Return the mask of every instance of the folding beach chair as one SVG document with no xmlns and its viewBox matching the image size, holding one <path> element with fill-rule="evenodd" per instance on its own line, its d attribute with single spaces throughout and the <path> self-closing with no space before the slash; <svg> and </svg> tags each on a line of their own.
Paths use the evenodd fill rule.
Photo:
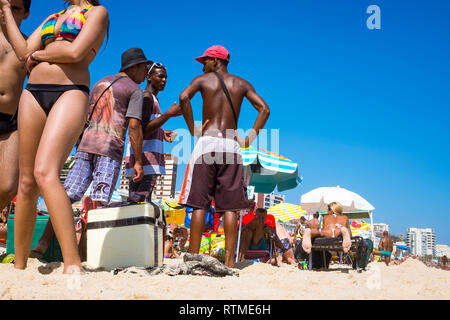
<svg viewBox="0 0 450 320">
<path fill-rule="evenodd" d="M 341 237 L 335 238 L 325 238 L 321 237 L 315 238 L 314 237 L 311 251 L 309 255 L 309 259 L 308 268 L 310 272 L 312 269 L 313 251 L 322 253 L 323 260 L 323 264 L 327 270 L 328 268 L 328 264 L 326 260 L 326 252 L 331 251 L 335 251 L 339 252 L 340 264 L 342 264 L 346 261 L 349 261 L 355 269 L 359 271 L 358 254 L 358 250 L 363 243 L 364 239 L 358 236 L 351 238 L 352 244 L 350 249 L 348 253 L 344 254 L 342 246 L 343 241 Z M 354 252 L 356 259 L 352 259 L 350 252 Z"/>
</svg>

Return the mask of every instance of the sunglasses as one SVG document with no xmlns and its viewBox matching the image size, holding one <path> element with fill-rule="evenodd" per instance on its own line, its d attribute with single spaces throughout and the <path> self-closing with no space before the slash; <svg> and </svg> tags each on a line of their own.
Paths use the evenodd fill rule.
<svg viewBox="0 0 450 320">
<path fill-rule="evenodd" d="M 162 68 L 166 69 L 166 67 L 161 63 L 153 63 L 149 69 L 148 73 L 148 77 L 149 76 L 151 72 L 154 67 L 158 68 Z"/>
</svg>

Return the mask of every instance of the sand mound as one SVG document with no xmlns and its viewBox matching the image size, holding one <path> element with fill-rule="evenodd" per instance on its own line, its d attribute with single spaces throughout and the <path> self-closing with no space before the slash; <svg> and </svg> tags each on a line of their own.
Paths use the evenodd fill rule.
<svg viewBox="0 0 450 320">
<path fill-rule="evenodd" d="M 10 264 L 0 264 L 0 300 L 15 299 L 49 299 L 102 300 L 107 299 L 188 300 L 275 300 L 342 299 L 346 300 L 359 299 L 450 299 L 450 272 L 428 268 L 419 261 L 411 259 L 398 266 L 387 266 L 383 263 L 370 263 L 366 272 L 358 273 L 345 265 L 332 265 L 330 271 L 303 271 L 293 266 L 284 264 L 279 267 L 248 261 L 236 264 L 239 276 L 213 277 L 189 275 L 168 276 L 164 274 L 152 275 L 132 267 L 125 272 L 89 271 L 80 277 L 69 277 L 62 274 L 63 265 L 58 263 L 46 264 L 30 258 L 27 271 L 18 271 Z M 165 264 L 171 266 L 181 263 L 183 259 L 166 259 Z"/>
</svg>

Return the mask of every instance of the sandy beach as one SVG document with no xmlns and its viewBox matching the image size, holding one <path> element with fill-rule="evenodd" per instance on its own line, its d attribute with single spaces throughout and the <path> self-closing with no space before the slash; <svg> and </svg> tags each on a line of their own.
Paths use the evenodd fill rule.
<svg viewBox="0 0 450 320">
<path fill-rule="evenodd" d="M 347 266 L 332 265 L 330 271 L 301 271 L 294 267 L 284 264 L 280 267 L 275 267 L 265 264 L 246 261 L 237 265 L 239 276 L 216 278 L 201 276 L 170 276 L 164 275 L 150 276 L 132 268 L 116 275 L 112 272 L 88 272 L 79 278 L 69 277 L 62 274 L 62 264 L 56 263 L 47 265 L 35 259 L 30 259 L 28 269 L 24 271 L 16 271 L 12 264 L 0 264 L 0 300 L 44 299 L 70 300 L 134 300 L 138 299 L 151 300 L 253 300 L 294 300 L 317 299 L 332 300 L 336 299 L 353 300 L 390 300 L 394 299 L 405 300 L 417 299 L 434 300 L 443 300 L 450 299 L 450 272 L 437 269 L 428 268 L 419 261 L 410 259 L 398 266 L 393 265 L 386 267 L 384 263 L 370 263 L 366 272 L 358 273 Z M 180 263 L 182 259 L 166 260 L 167 264 Z M 6 250 L 0 247 L 0 255 Z"/>
</svg>

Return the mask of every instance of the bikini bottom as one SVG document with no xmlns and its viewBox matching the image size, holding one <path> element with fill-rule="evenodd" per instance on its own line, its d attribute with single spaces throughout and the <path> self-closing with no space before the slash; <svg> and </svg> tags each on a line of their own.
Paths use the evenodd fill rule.
<svg viewBox="0 0 450 320">
<path fill-rule="evenodd" d="M 4 114 L 5 113 L 0 113 L 0 135 L 9 133 L 13 132 L 17 130 L 17 111 L 14 115 Z"/>
<path fill-rule="evenodd" d="M 75 90 L 79 90 L 84 92 L 89 95 L 90 91 L 88 87 L 84 85 L 64 85 L 42 84 L 28 84 L 25 89 L 29 91 L 34 97 L 46 114 L 48 116 L 53 106 L 62 94 L 68 91 Z"/>
</svg>

